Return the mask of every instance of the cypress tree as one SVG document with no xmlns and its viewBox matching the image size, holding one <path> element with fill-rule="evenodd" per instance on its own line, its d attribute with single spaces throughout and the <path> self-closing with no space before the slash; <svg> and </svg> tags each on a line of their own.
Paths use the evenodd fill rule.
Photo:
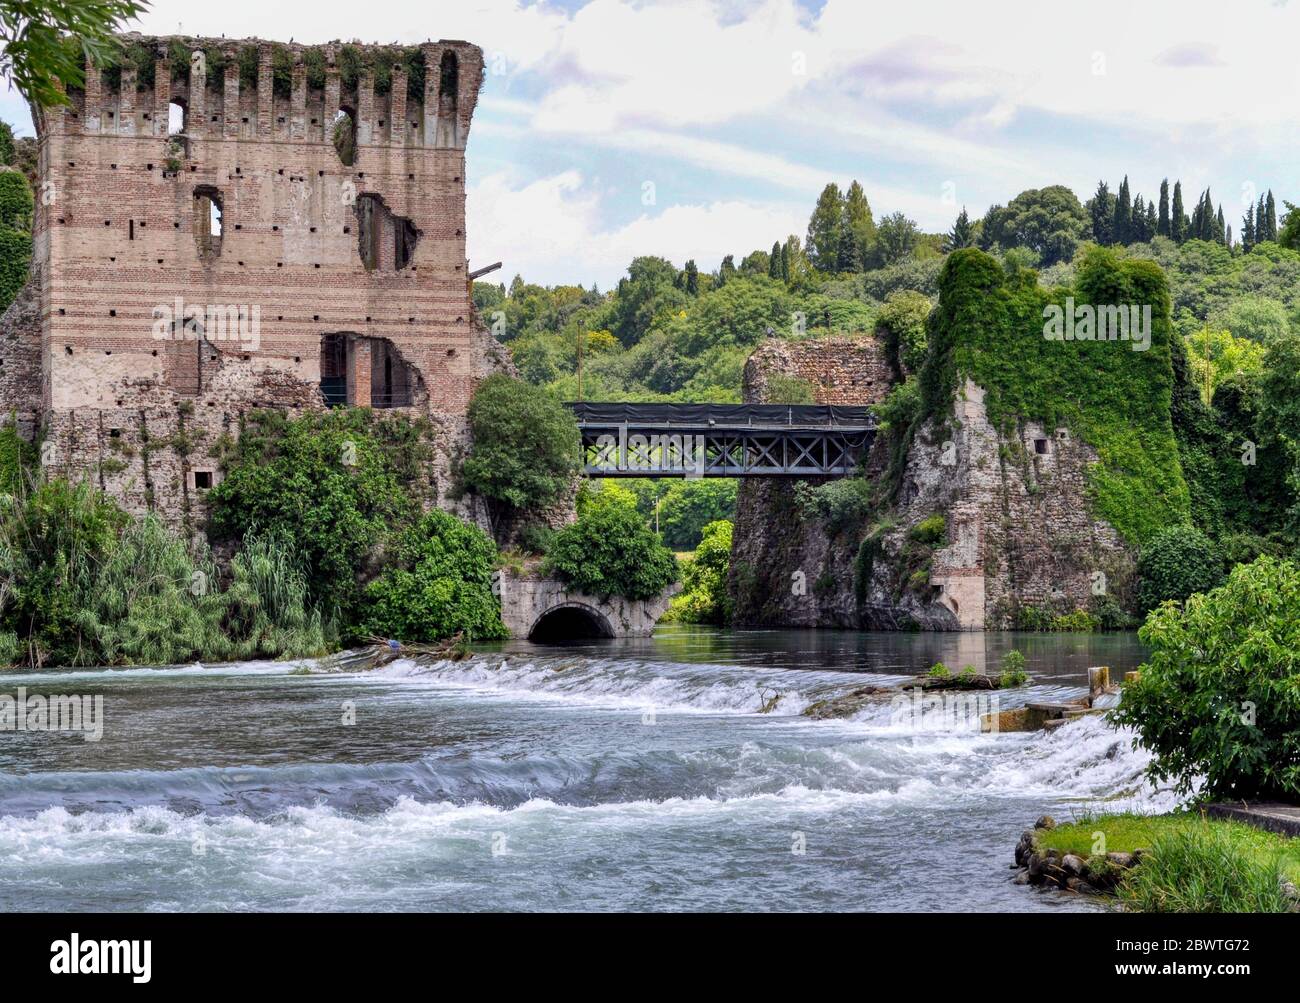
<svg viewBox="0 0 1300 1003">
<path fill-rule="evenodd" d="M 1267 198 L 1265 210 L 1265 224 L 1267 231 L 1267 240 L 1276 241 L 1278 236 L 1278 230 L 1276 210 L 1276 205 L 1273 193 L 1270 188 L 1267 194 Z"/>
<path fill-rule="evenodd" d="M 1226 239 L 1225 219 L 1221 203 L 1218 208 L 1215 223 L 1215 238 L 1220 244 L 1230 245 L 1230 241 Z"/>
<path fill-rule="evenodd" d="M 684 282 L 685 290 L 689 295 L 696 296 L 699 292 L 698 269 L 696 264 L 692 258 L 686 262 L 684 269 Z"/>
<path fill-rule="evenodd" d="M 769 277 L 778 280 L 782 279 L 782 248 L 780 240 L 773 243 L 769 258 Z"/>
<path fill-rule="evenodd" d="M 1156 232 L 1159 236 L 1171 237 L 1170 218 L 1169 185 L 1166 177 L 1162 182 L 1160 187 L 1159 210 Z"/>
<path fill-rule="evenodd" d="M 1125 175 L 1117 194 L 1112 231 L 1112 236 L 1115 243 L 1122 245 L 1129 243 L 1130 239 L 1132 210 L 1128 178 Z"/>
<path fill-rule="evenodd" d="M 1242 228 L 1241 232 L 1242 246 L 1244 251 L 1249 251 L 1255 242 L 1254 209 L 1254 205 L 1248 207 L 1242 221 Z"/>
<path fill-rule="evenodd" d="M 781 254 L 781 280 L 788 283 L 791 277 L 791 248 L 789 239 L 782 245 Z"/>
<path fill-rule="evenodd" d="M 1146 208 L 1145 201 L 1140 193 L 1133 200 L 1129 238 L 1129 243 L 1142 243 L 1150 238 L 1145 232 L 1146 214 Z"/>
<path fill-rule="evenodd" d="M 1181 182 L 1177 181 L 1174 187 L 1170 225 L 1170 236 L 1177 243 L 1183 243 L 1187 236 L 1187 224 L 1182 197 Z"/>
<path fill-rule="evenodd" d="M 718 286 L 721 287 L 728 281 L 736 277 L 736 269 L 734 263 L 734 255 L 728 254 L 723 259 L 720 265 L 718 279 Z"/>
<path fill-rule="evenodd" d="M 1150 201 L 1147 205 L 1146 234 L 1146 240 L 1149 241 L 1155 237 L 1158 233 L 1158 221 L 1155 203 Z"/>
</svg>

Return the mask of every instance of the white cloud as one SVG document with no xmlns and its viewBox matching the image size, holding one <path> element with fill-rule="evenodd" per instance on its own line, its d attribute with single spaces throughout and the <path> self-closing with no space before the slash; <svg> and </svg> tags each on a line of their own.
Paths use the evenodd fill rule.
<svg viewBox="0 0 1300 1003">
<path fill-rule="evenodd" d="M 739 257 L 794 232 L 801 235 L 806 224 L 806 211 L 803 207 L 761 206 L 735 201 L 722 201 L 699 205 L 672 205 L 657 213 L 647 212 L 624 224 L 606 228 L 602 223 L 602 197 L 575 169 L 523 184 L 503 171 L 489 176 L 471 187 L 468 197 L 470 260 L 476 265 L 503 259 L 503 282 L 518 272 L 531 282 L 597 284 L 608 289 L 625 271 L 633 256 L 662 255 L 680 265 L 692 257 L 702 270 L 713 270 L 727 253 Z"/>
</svg>

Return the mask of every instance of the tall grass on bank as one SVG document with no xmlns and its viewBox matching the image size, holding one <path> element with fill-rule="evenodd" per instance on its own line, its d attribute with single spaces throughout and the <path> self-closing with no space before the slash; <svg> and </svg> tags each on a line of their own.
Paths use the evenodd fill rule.
<svg viewBox="0 0 1300 1003">
<path fill-rule="evenodd" d="M 1120 887 L 1120 898 L 1136 911 L 1170 913 L 1277 913 L 1290 911 L 1292 904 L 1282 890 L 1282 862 L 1278 856 L 1257 856 L 1232 827 L 1204 824 L 1171 831 L 1156 838 L 1151 850 Z"/>
<path fill-rule="evenodd" d="M 311 656 L 327 653 L 332 641 L 319 612 L 309 604 L 306 577 L 293 541 L 285 534 L 249 532 L 232 562 L 226 583 L 206 544 L 188 545 L 152 514 L 132 519 L 91 485 L 54 481 L 24 484 L 13 494 L 0 495 L 0 665 L 23 663 L 35 665 L 164 664 L 200 660 Z"/>
</svg>

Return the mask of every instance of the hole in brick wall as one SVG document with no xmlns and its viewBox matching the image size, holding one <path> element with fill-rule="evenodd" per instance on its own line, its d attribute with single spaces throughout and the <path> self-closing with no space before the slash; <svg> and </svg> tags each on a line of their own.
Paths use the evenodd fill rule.
<svg viewBox="0 0 1300 1003">
<path fill-rule="evenodd" d="M 420 236 L 419 231 L 408 218 L 395 215 L 384 202 L 380 195 L 366 194 L 358 197 L 355 207 L 358 224 L 358 251 L 364 267 L 368 270 L 402 270 L 409 265 Z"/>
<path fill-rule="evenodd" d="M 109 428 L 109 438 L 119 438 L 121 435 L 121 428 Z"/>
<path fill-rule="evenodd" d="M 168 104 L 168 136 L 186 133 L 187 119 L 187 106 L 183 99 L 175 99 Z"/>
<path fill-rule="evenodd" d="M 222 195 L 218 189 L 209 185 L 198 185 L 194 190 L 194 213 L 193 226 L 196 243 L 200 259 L 209 260 L 220 256 L 223 226 L 223 210 Z"/>
<path fill-rule="evenodd" d="M 1036 438 L 1034 442 L 1035 452 L 1040 455 L 1048 453 L 1048 440 L 1045 438 Z"/>
<path fill-rule="evenodd" d="M 197 490 L 203 490 L 210 489 L 213 485 L 213 471 L 209 470 L 196 470 L 193 472 L 194 478 L 194 485 Z"/>
<path fill-rule="evenodd" d="M 128 220 L 128 240 L 134 240 L 135 234 L 135 225 L 134 220 Z"/>
<path fill-rule="evenodd" d="M 348 108 L 340 108 L 336 114 L 332 126 L 332 141 L 342 164 L 346 166 L 354 166 L 356 155 L 356 127 L 355 116 L 352 110 Z"/>
</svg>

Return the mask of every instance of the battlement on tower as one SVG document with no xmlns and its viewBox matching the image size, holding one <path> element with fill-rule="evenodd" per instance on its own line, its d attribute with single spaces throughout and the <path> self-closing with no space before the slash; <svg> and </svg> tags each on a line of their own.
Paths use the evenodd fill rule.
<svg viewBox="0 0 1300 1003">
<path fill-rule="evenodd" d="M 432 419 L 442 434 L 443 482 L 450 481 L 448 456 L 465 441 L 465 414 L 478 381 L 509 363 L 474 311 L 466 256 L 465 147 L 484 71 L 481 49 L 462 40 L 393 47 L 336 42 L 323 45 L 130 34 L 113 66 L 87 66 L 84 88 L 68 89 L 68 105 L 34 110 L 39 169 L 31 280 L 0 325 L 0 408 L 43 434 L 48 464 L 57 475 L 93 478 L 131 509 L 154 508 L 176 523 L 220 477 L 218 441 L 236 433 L 249 408 L 321 408 L 343 404 L 403 410 Z M 170 456 L 158 443 L 179 440 L 186 448 Z"/>
</svg>

